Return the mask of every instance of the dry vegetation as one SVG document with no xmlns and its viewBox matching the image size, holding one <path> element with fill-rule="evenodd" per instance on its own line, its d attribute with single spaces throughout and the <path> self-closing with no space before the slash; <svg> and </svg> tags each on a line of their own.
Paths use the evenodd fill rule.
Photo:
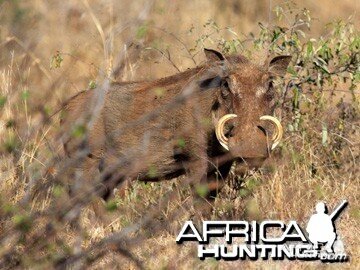
<svg viewBox="0 0 360 270">
<path fill-rule="evenodd" d="M 260 63 L 269 50 L 273 54 L 292 54 L 294 58 L 285 80 L 277 83 L 279 97 L 277 114 L 287 128 L 283 142 L 261 170 L 240 179 L 236 174 L 217 199 L 211 215 L 204 218 L 249 220 L 278 219 L 286 221 L 294 219 L 305 225 L 317 201 L 324 200 L 331 209 L 343 199 L 347 199 L 350 205 L 337 221 L 337 227 L 351 260 L 339 267 L 358 269 L 360 265 L 359 223 L 360 219 L 360 147 L 360 111 L 359 98 L 360 64 L 359 3 L 351 0 L 334 2 L 325 8 L 321 3 L 328 1 L 302 1 L 300 5 L 277 1 L 161 1 L 107 1 L 103 0 L 61 1 L 12 1 L 0 0 L 0 268 L 61 268 L 71 265 L 74 269 L 83 267 L 133 269 L 139 267 L 150 269 L 224 269 L 243 267 L 262 268 L 334 268 L 340 265 L 292 261 L 227 262 L 211 260 L 197 261 L 195 245 L 176 245 L 175 238 L 185 220 L 201 213 L 192 207 L 192 197 L 189 188 L 182 185 L 183 178 L 161 183 L 133 183 L 125 195 L 104 204 L 94 197 L 87 201 L 69 200 L 64 183 L 74 180 L 61 148 L 58 115 L 50 117 L 69 98 L 83 89 L 99 86 L 106 80 L 139 80 L 163 77 L 200 64 L 204 59 L 201 52 L 203 47 L 216 48 L 226 53 L 242 53 Z M 76 211 L 82 209 L 80 220 L 76 222 Z M 80 131 L 71 136 L 83 136 Z"/>
</svg>

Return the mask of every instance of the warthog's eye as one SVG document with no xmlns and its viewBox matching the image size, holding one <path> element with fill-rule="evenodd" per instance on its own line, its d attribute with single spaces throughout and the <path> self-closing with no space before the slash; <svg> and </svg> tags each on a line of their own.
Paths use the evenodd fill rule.
<svg viewBox="0 0 360 270">
<path fill-rule="evenodd" d="M 268 86 L 268 88 L 269 90 L 273 88 L 273 80 L 270 80 Z"/>
<path fill-rule="evenodd" d="M 274 93 L 275 95 L 274 91 L 273 82 L 271 79 L 268 84 L 268 88 L 266 92 L 265 97 L 266 99 L 271 101 L 274 97 Z"/>
<path fill-rule="evenodd" d="M 229 95 L 230 91 L 228 83 L 226 80 L 223 80 L 221 84 L 221 95 L 223 99 L 226 99 Z"/>
</svg>

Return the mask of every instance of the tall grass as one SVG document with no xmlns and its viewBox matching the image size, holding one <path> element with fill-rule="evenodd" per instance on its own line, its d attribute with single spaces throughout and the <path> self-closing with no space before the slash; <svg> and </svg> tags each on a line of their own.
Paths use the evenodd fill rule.
<svg viewBox="0 0 360 270">
<path fill-rule="evenodd" d="M 205 60 L 201 54 L 203 47 L 217 48 L 227 54 L 240 53 L 260 63 L 269 55 L 289 54 L 294 57 L 285 79 L 277 82 L 277 108 L 275 113 L 286 126 L 285 138 L 279 148 L 260 170 L 241 177 L 233 171 L 232 178 L 211 207 L 211 215 L 204 214 L 202 218 L 261 220 L 265 219 L 298 220 L 303 226 L 307 222 L 317 201 L 324 200 L 331 209 L 342 199 L 347 199 L 351 205 L 336 223 L 350 258 L 342 267 L 359 268 L 358 224 L 360 216 L 359 200 L 360 120 L 359 116 L 360 42 L 357 14 L 348 18 L 352 1 L 345 1 L 338 7 L 319 12 L 321 26 L 308 9 L 287 2 L 270 9 L 260 0 L 251 7 L 233 0 L 225 4 L 221 1 L 194 1 L 191 5 L 160 1 L 145 3 L 138 1 L 85 1 L 52 1 L 0 1 L 0 268 L 90 267 L 95 268 L 200 268 L 209 269 L 246 267 L 261 268 L 319 268 L 318 262 L 228 262 L 208 260 L 201 262 L 196 259 L 194 245 L 176 246 L 175 237 L 184 221 L 202 213 L 192 205 L 191 191 L 178 179 L 160 183 L 142 183 L 134 181 L 122 196 L 117 193 L 114 199 L 106 203 L 91 195 L 85 202 L 69 198 L 65 184 L 77 180 L 64 157 L 60 138 L 62 134 L 58 122 L 59 114 L 50 117 L 71 96 L 83 89 L 99 87 L 107 80 L 140 80 L 166 76 L 199 64 Z M 346 19 L 333 20 L 330 14 L 328 24 L 323 23 L 323 17 L 336 11 L 346 15 Z M 85 136 L 81 130 L 69 136 Z M 167 14 L 179 14 L 175 21 Z M 236 12 L 242 13 L 242 18 L 236 18 Z M 258 25 L 254 19 L 263 21 Z M 314 6 L 306 1 L 304 5 Z"/>
</svg>

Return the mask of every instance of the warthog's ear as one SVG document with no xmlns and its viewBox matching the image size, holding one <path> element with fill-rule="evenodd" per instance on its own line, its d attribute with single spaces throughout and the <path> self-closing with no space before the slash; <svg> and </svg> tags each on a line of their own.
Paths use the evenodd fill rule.
<svg viewBox="0 0 360 270">
<path fill-rule="evenodd" d="M 210 61 L 221 61 L 225 60 L 225 57 L 219 52 L 215 50 L 209 49 L 204 48 L 204 52 L 206 56 L 206 58 Z"/>
<path fill-rule="evenodd" d="M 276 56 L 269 62 L 268 71 L 271 73 L 276 76 L 284 76 L 286 72 L 288 66 L 290 62 L 292 57 L 290 56 Z"/>
</svg>

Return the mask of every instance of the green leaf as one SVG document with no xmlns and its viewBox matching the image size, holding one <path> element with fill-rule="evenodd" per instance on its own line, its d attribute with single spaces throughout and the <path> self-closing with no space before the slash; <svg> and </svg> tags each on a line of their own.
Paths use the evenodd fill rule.
<svg viewBox="0 0 360 270">
<path fill-rule="evenodd" d="M 323 59 L 319 57 L 315 57 L 313 61 L 315 65 L 321 68 L 321 71 L 322 69 L 325 73 L 330 74 L 330 71 L 328 69 L 327 64 Z"/>
<path fill-rule="evenodd" d="M 185 148 L 186 143 L 184 139 L 180 138 L 181 139 L 178 139 L 177 145 L 181 148 Z"/>
<path fill-rule="evenodd" d="M 0 109 L 3 108 L 6 103 L 7 99 L 5 96 L 0 95 Z"/>
<path fill-rule="evenodd" d="M 310 41 L 307 42 L 306 53 L 307 57 L 310 57 L 312 54 L 314 49 L 313 47 L 313 43 Z"/>
<path fill-rule="evenodd" d="M 206 196 L 208 193 L 209 192 L 208 185 L 204 184 L 200 184 L 196 186 L 196 191 L 197 195 L 199 195 L 201 197 L 206 197 Z"/>
<path fill-rule="evenodd" d="M 43 109 L 45 114 L 48 116 L 51 116 L 52 110 L 52 108 L 50 106 L 46 105 L 44 105 Z"/>
<path fill-rule="evenodd" d="M 240 189 L 238 193 L 240 197 L 244 198 L 248 196 L 250 193 L 251 195 L 251 191 L 248 189 L 243 188 L 241 189 Z"/>
<path fill-rule="evenodd" d="M 148 30 L 146 25 L 143 25 L 141 26 L 137 29 L 136 36 L 137 39 L 141 39 L 147 34 L 147 30 Z"/>
<path fill-rule="evenodd" d="M 359 83 L 360 81 L 360 71 L 358 71 L 354 74 L 353 79 L 354 83 Z"/>
<path fill-rule="evenodd" d="M 86 132 L 86 127 L 83 125 L 78 125 L 72 130 L 72 134 L 70 134 L 74 137 L 78 138 L 84 136 Z"/>
<path fill-rule="evenodd" d="M 4 203 L 6 204 L 2 205 L 2 209 L 5 214 L 10 214 L 15 212 L 16 211 L 16 207 L 13 204 L 9 203 Z"/>
<path fill-rule="evenodd" d="M 118 204 L 116 200 L 111 200 L 107 202 L 105 206 L 106 210 L 110 212 L 112 212 L 116 210 L 117 210 L 118 206 Z"/>
<path fill-rule="evenodd" d="M 97 85 L 96 81 L 91 80 L 89 83 L 88 87 L 90 88 L 88 89 L 94 89 L 98 86 Z"/>
<path fill-rule="evenodd" d="M 298 77 L 298 74 L 292 66 L 290 66 L 287 68 L 287 72 L 293 76 L 294 77 Z"/>
<path fill-rule="evenodd" d="M 28 90 L 24 90 L 21 94 L 21 98 L 24 100 L 27 100 L 29 98 L 30 94 Z"/>
<path fill-rule="evenodd" d="M 50 69 L 56 68 L 60 68 L 63 61 L 63 58 L 60 52 L 58 50 L 57 53 L 53 56 L 52 57 L 50 63 Z"/>
<path fill-rule="evenodd" d="M 18 215 L 20 214 L 13 216 L 13 222 L 17 229 L 24 232 L 28 232 L 31 228 L 32 224 L 32 222 L 29 216 L 23 215 Z"/>
<path fill-rule="evenodd" d="M 57 185 L 53 188 L 53 193 L 55 197 L 60 197 L 63 193 L 64 195 L 64 192 L 65 190 L 63 186 Z"/>
<path fill-rule="evenodd" d="M 7 138 L 6 139 L 4 143 L 5 150 L 9 153 L 11 153 L 15 151 L 18 147 L 19 145 L 19 141 L 14 137 L 16 136 L 12 135 Z"/>
</svg>

